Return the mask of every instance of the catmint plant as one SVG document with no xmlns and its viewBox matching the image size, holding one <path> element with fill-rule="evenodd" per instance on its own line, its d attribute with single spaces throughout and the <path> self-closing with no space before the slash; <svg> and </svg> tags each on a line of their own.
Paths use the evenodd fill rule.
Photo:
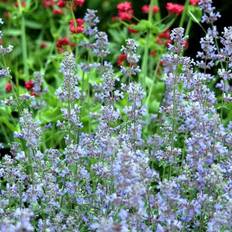
<svg viewBox="0 0 232 232">
<path fill-rule="evenodd" d="M 203 11 L 202 22 L 210 25 L 204 38 L 200 39 L 201 49 L 194 58 L 186 57 L 184 53 L 186 38 L 184 28 L 178 27 L 171 30 L 167 54 L 163 55 L 162 64 L 155 72 L 154 78 L 161 78 L 152 82 L 154 88 L 163 81 L 165 88 L 157 115 L 148 114 L 149 101 L 144 102 L 147 95 L 144 83 L 140 83 L 140 57 L 137 40 L 129 38 L 121 49 L 123 60 L 119 62 L 120 72 L 112 63 L 112 52 L 114 48 L 109 42 L 107 33 L 98 29 L 99 20 L 95 10 L 87 10 L 81 25 L 83 34 L 75 34 L 66 44 L 65 53 L 58 55 L 63 57 L 60 66 L 60 77 L 55 71 L 57 59 L 47 62 L 45 72 L 34 72 L 34 79 L 27 81 L 13 94 L 5 102 L 8 110 L 12 115 L 14 138 L 9 138 L 8 149 L 0 157 L 0 231 L 97 231 L 101 232 L 116 231 L 128 232 L 144 231 L 148 232 L 185 231 L 202 232 L 231 231 L 232 203 L 231 179 L 232 175 L 232 160 L 231 156 L 232 138 L 232 124 L 229 117 L 225 119 L 219 104 L 225 103 L 224 108 L 228 107 L 231 99 L 231 27 L 225 28 L 221 35 L 213 24 L 220 15 L 216 12 L 211 0 L 199 0 L 199 6 Z M 62 21 L 61 14 L 71 2 L 55 1 L 44 1 L 44 6 L 53 10 Z M 124 15 L 133 12 L 131 3 L 120 3 L 119 15 L 122 20 L 132 20 Z M 170 3 L 166 7 L 170 14 L 180 14 L 186 9 L 181 5 Z M 51 77 L 55 77 L 56 83 L 61 84 L 56 91 L 49 83 Z M 70 44 L 72 39 L 80 39 L 74 53 Z M 72 9 L 83 5 L 85 1 L 72 1 Z M 0 76 L 9 75 L 9 68 L 0 70 Z M 160 37 L 169 38 L 169 31 Z M 151 5 L 153 13 L 158 13 L 157 9 Z M 10 51 L 2 47 L 2 54 Z M 37 64 L 30 64 L 31 73 L 35 70 L 32 66 Z M 67 31 L 61 26 L 60 33 Z M 52 67 L 52 72 L 49 71 L 48 65 Z M 196 0 L 189 3 L 196 5 Z M 50 54 L 55 52 L 51 47 Z M 8 134 L 3 130 L 1 134 Z"/>
<path fill-rule="evenodd" d="M 12 52 L 13 48 L 13 46 L 11 45 L 6 46 L 8 47 L 4 47 L 1 43 L 0 48 L 0 53 L 3 57 L 4 56 L 7 54 Z M 3 68 L 2 66 L 0 69 L 0 77 L 5 77 L 10 76 L 10 72 L 9 67 Z M 0 40 L 1 40 L 3 36 L 3 32 L 1 30 L 0 32 Z M 1 17 L 0 19 L 0 25 L 3 25 L 4 23 Z"/>
</svg>

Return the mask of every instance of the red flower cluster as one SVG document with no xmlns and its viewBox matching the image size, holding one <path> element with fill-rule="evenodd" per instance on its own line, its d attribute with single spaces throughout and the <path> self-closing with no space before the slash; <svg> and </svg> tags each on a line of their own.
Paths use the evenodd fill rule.
<svg viewBox="0 0 232 232">
<path fill-rule="evenodd" d="M 54 0 L 43 0 L 43 2 L 42 3 L 45 8 L 53 7 L 55 3 Z"/>
<path fill-rule="evenodd" d="M 159 34 L 159 38 L 168 39 L 170 39 L 170 30 L 167 30 Z"/>
<path fill-rule="evenodd" d="M 57 40 L 56 45 L 57 48 L 61 48 L 62 46 L 69 45 L 70 42 L 68 38 L 64 37 L 65 38 L 61 38 Z"/>
<path fill-rule="evenodd" d="M 84 30 L 84 20 L 80 18 L 76 19 L 71 19 L 69 24 L 70 30 L 72 33 L 82 33 Z"/>
<path fill-rule="evenodd" d="M 138 31 L 132 27 L 134 26 L 132 25 L 137 25 L 135 24 L 131 24 L 131 25 L 127 27 L 129 28 L 127 28 L 129 33 L 138 33 Z"/>
<path fill-rule="evenodd" d="M 167 45 L 171 43 L 170 35 L 170 31 L 168 30 L 165 31 L 159 34 L 156 40 L 157 43 L 161 45 L 164 45 L 169 46 Z"/>
<path fill-rule="evenodd" d="M 27 2 L 23 1 L 22 0 L 21 5 L 24 9 L 26 7 L 26 3 Z M 16 7 L 19 7 L 19 5 L 17 1 L 15 4 Z"/>
<path fill-rule="evenodd" d="M 64 0 L 60 0 L 57 2 L 57 6 L 61 8 L 65 7 L 65 1 Z"/>
<path fill-rule="evenodd" d="M 74 5 L 78 7 L 78 6 L 81 7 L 82 7 L 85 2 L 85 0 L 74 0 Z"/>
<path fill-rule="evenodd" d="M 26 81 L 24 85 L 25 88 L 29 91 L 30 91 L 30 95 L 33 96 L 38 96 L 38 94 L 36 94 L 33 90 L 34 84 L 33 80 L 28 80 L 30 81 Z"/>
<path fill-rule="evenodd" d="M 193 5 L 197 5 L 199 2 L 199 0 L 190 0 L 190 4 Z"/>
<path fill-rule="evenodd" d="M 62 38 L 61 38 L 57 40 L 56 45 L 57 48 L 59 52 L 63 52 L 64 50 L 64 46 L 75 46 L 76 44 L 69 41 L 70 40 L 66 37 Z"/>
<path fill-rule="evenodd" d="M 172 3 L 170 2 L 169 1 L 166 5 L 166 8 L 169 13 L 179 15 L 183 12 L 184 8 L 184 5 Z"/>
<path fill-rule="evenodd" d="M 58 9 L 60 8 L 56 9 L 52 9 L 54 10 L 52 11 L 54 15 L 62 15 L 63 13 L 62 9 Z"/>
<path fill-rule="evenodd" d="M 141 11 L 142 9 L 142 12 L 146 14 L 149 13 L 149 5 L 146 5 L 142 6 Z M 160 11 L 158 10 L 160 10 L 158 6 L 153 6 L 152 9 L 153 13 L 156 13 Z"/>
<path fill-rule="evenodd" d="M 127 57 L 126 54 L 122 53 L 118 56 L 117 60 L 117 64 L 118 66 L 122 66 Z"/>
<path fill-rule="evenodd" d="M 118 13 L 118 17 L 122 20 L 123 20 L 127 21 L 132 19 L 134 14 L 134 10 L 133 10 L 131 2 L 122 2 L 124 3 L 120 3 L 117 5 Z"/>
<path fill-rule="evenodd" d="M 12 91 L 12 84 L 9 82 L 8 81 L 5 85 L 5 91 L 8 93 Z"/>
<path fill-rule="evenodd" d="M 30 80 L 25 82 L 24 86 L 27 90 L 31 90 L 33 88 L 34 84 L 33 80 Z"/>
<path fill-rule="evenodd" d="M 43 6 L 46 8 L 52 8 L 53 10 L 53 14 L 58 15 L 62 15 L 63 13 L 62 7 L 63 9 L 66 5 L 67 0 L 66 2 L 66 0 L 60 0 L 56 1 L 52 0 L 43 0 Z M 73 8 L 80 7 L 82 7 L 85 1 L 86 0 L 74 0 L 73 3 Z"/>
</svg>

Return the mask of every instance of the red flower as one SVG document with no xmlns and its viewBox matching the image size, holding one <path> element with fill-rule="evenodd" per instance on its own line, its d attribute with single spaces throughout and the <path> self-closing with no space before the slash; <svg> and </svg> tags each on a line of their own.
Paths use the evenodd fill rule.
<svg viewBox="0 0 232 232">
<path fill-rule="evenodd" d="M 118 16 L 112 16 L 111 20 L 114 22 L 118 20 L 119 20 Z"/>
<path fill-rule="evenodd" d="M 143 5 L 141 9 L 142 11 L 142 13 L 148 13 L 149 11 L 149 5 Z"/>
<path fill-rule="evenodd" d="M 31 90 L 32 89 L 34 85 L 33 80 L 28 80 L 30 81 L 26 81 L 24 86 L 26 86 L 24 87 L 28 90 Z"/>
<path fill-rule="evenodd" d="M 6 11 L 4 11 L 3 14 L 4 18 L 10 19 L 11 17 L 11 16 L 10 12 Z"/>
<path fill-rule="evenodd" d="M 150 52 L 150 56 L 154 56 L 152 57 L 156 56 L 157 52 L 156 50 L 151 50 Z"/>
<path fill-rule="evenodd" d="M 199 2 L 199 0 L 190 0 L 190 4 L 193 5 L 197 5 Z"/>
<path fill-rule="evenodd" d="M 64 0 L 60 0 L 57 2 L 57 6 L 61 8 L 65 7 L 65 1 Z"/>
<path fill-rule="evenodd" d="M 158 6 L 153 6 L 153 13 L 158 13 L 160 9 L 159 8 Z"/>
<path fill-rule="evenodd" d="M 30 94 L 31 96 L 35 96 L 35 97 L 39 95 L 37 94 L 33 91 L 31 91 Z"/>
<path fill-rule="evenodd" d="M 189 45 L 189 44 L 188 40 L 184 40 L 183 45 L 185 49 L 188 49 Z"/>
<path fill-rule="evenodd" d="M 64 37 L 65 38 L 61 38 L 57 40 L 56 45 L 56 46 L 58 50 L 58 52 L 62 53 L 63 51 L 64 53 L 64 49 L 63 46 L 68 46 L 66 45 L 72 46 L 76 46 L 76 44 L 71 42 L 70 42 L 68 38 Z"/>
<path fill-rule="evenodd" d="M 170 39 L 170 30 L 167 30 L 159 34 L 159 38 L 166 39 Z"/>
<path fill-rule="evenodd" d="M 117 5 L 118 13 L 118 17 L 122 20 L 130 20 L 132 19 L 134 14 L 134 10 L 133 10 L 131 2 L 122 2 L 124 3 L 120 3 Z"/>
<path fill-rule="evenodd" d="M 77 6 L 82 7 L 85 2 L 85 0 L 74 0 L 74 5 Z"/>
<path fill-rule="evenodd" d="M 54 6 L 55 4 L 54 0 L 43 0 L 43 5 L 46 9 L 47 8 Z"/>
<path fill-rule="evenodd" d="M 57 48 L 61 48 L 62 46 L 69 45 L 70 42 L 68 38 L 64 37 L 65 38 L 61 38 L 57 40 L 56 45 Z"/>
<path fill-rule="evenodd" d="M 5 85 L 5 91 L 8 93 L 12 91 L 12 84 L 9 82 L 8 81 Z"/>
<path fill-rule="evenodd" d="M 133 25 L 134 25 L 136 24 L 132 24 L 132 25 L 128 27 L 128 32 L 131 33 L 138 33 L 138 31 L 134 29 L 133 30 Z"/>
<path fill-rule="evenodd" d="M 126 59 L 127 58 L 126 54 L 123 53 L 119 55 L 117 61 L 117 65 L 120 66 L 121 66 Z"/>
<path fill-rule="evenodd" d="M 80 18 L 76 19 L 71 19 L 70 22 L 70 26 L 69 24 L 70 28 L 70 31 L 73 33 L 82 33 L 84 30 L 84 20 Z"/>
<path fill-rule="evenodd" d="M 143 13 L 149 13 L 149 5 L 145 5 L 144 6 L 143 5 L 141 9 Z M 152 10 L 153 12 L 154 13 L 160 12 L 159 11 L 159 7 L 157 6 L 153 6 Z"/>
<path fill-rule="evenodd" d="M 26 7 L 26 3 L 27 2 L 23 1 L 22 0 L 21 5 L 24 9 Z M 16 7 L 19 7 L 19 5 L 17 1 L 15 4 Z"/>
<path fill-rule="evenodd" d="M 47 44 L 45 42 L 41 42 L 40 47 L 40 48 L 44 48 L 42 49 L 47 48 Z"/>
<path fill-rule="evenodd" d="M 167 30 L 165 31 L 161 33 L 160 33 L 156 39 L 156 43 L 161 45 L 165 45 L 167 46 L 170 42 L 171 44 L 170 35 L 170 30 Z"/>
<path fill-rule="evenodd" d="M 166 40 L 165 44 L 168 48 L 169 44 L 171 44 L 173 42 L 171 41 L 173 40 L 169 39 L 167 40 Z"/>
<path fill-rule="evenodd" d="M 169 2 L 166 4 L 166 8 L 169 13 L 174 14 L 180 15 L 183 11 L 184 10 L 184 6 L 180 4 L 177 4 Z"/>
<path fill-rule="evenodd" d="M 160 45 L 163 45 L 164 44 L 163 40 L 159 37 L 156 38 L 156 43 Z"/>
<path fill-rule="evenodd" d="M 62 15 L 63 13 L 62 9 L 53 9 L 53 14 L 56 15 Z"/>
</svg>

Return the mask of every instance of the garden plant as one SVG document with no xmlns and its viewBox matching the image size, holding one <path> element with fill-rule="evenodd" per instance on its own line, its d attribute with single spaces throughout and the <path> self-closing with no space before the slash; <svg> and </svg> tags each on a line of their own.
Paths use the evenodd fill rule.
<svg viewBox="0 0 232 232">
<path fill-rule="evenodd" d="M 86 232 L 90 231 L 107 232 L 232 232 L 232 98 L 231 94 L 232 72 L 232 26 L 224 27 L 222 31 L 218 30 L 217 21 L 224 16 L 215 8 L 213 0 L 186 0 L 181 3 L 155 0 L 141 0 L 141 6 L 134 1 L 120 1 L 112 0 L 112 14 L 104 13 L 104 9 L 111 1 L 102 1 L 102 9 L 98 0 L 0 0 L 1 20 L 0 47 L 0 232 L 73 232 Z M 189 54 L 188 49 L 192 46 L 200 47 L 198 52 Z M 199 45 L 189 44 L 193 36 L 198 38 Z M 194 34 L 192 28 L 199 28 L 200 34 Z"/>
</svg>

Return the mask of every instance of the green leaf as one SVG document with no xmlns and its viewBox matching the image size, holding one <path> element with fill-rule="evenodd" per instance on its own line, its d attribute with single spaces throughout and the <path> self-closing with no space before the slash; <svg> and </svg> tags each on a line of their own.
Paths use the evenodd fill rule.
<svg viewBox="0 0 232 232">
<path fill-rule="evenodd" d="M 160 104 L 161 103 L 156 100 L 153 100 L 150 104 L 149 102 L 149 107 L 148 105 L 149 111 L 154 113 L 159 111 Z"/>
<path fill-rule="evenodd" d="M 60 108 L 56 107 L 58 108 L 48 108 L 39 112 L 38 116 L 39 120 L 45 123 L 54 122 L 55 122 L 60 119 L 62 118 L 60 110 Z"/>
<path fill-rule="evenodd" d="M 6 29 L 5 31 L 4 29 L 4 34 L 8 36 L 17 36 L 21 35 L 21 30 L 13 29 Z"/>
<path fill-rule="evenodd" d="M 135 30 L 137 30 L 143 32 L 148 30 L 152 28 L 152 26 L 151 22 L 150 22 L 147 20 L 141 20 L 138 24 L 134 25 L 131 25 L 130 27 Z"/>
<path fill-rule="evenodd" d="M 201 20 L 202 16 L 202 12 L 200 8 L 198 7 L 196 7 L 189 5 L 188 9 L 188 13 L 189 15 L 193 20 L 194 21 L 199 24 Z"/>
<path fill-rule="evenodd" d="M 148 87 L 152 86 L 153 82 L 153 80 L 148 77 L 145 78 L 145 83 L 147 87 Z"/>
<path fill-rule="evenodd" d="M 33 29 L 42 29 L 43 27 L 43 25 L 37 22 L 33 21 L 26 20 L 25 25 L 26 23 L 26 27 Z"/>
</svg>

